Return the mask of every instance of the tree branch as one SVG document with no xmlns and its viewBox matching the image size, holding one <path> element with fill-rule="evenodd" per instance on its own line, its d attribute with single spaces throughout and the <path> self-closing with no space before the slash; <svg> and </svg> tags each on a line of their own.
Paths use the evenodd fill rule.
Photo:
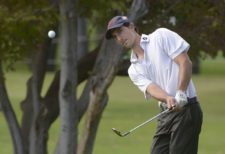
<svg viewBox="0 0 225 154">
<path fill-rule="evenodd" d="M 14 149 L 14 153 L 19 154 L 24 154 L 25 152 L 23 141 L 20 129 L 19 124 L 16 118 L 16 116 L 14 112 L 9 99 L 8 96 L 5 85 L 5 81 L 3 72 L 1 62 L 0 63 L 0 103 L 2 107 L 2 110 L 4 114 L 9 128 L 13 143 Z"/>
</svg>

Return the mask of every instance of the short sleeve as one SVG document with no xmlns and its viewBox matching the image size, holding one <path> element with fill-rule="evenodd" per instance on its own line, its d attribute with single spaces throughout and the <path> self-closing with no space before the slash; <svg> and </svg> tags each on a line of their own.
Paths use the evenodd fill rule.
<svg viewBox="0 0 225 154">
<path fill-rule="evenodd" d="M 172 58 L 173 59 L 177 56 L 183 52 L 187 52 L 189 50 L 190 46 L 188 42 L 187 42 L 180 36 L 176 33 L 168 29 L 164 28 L 160 28 L 158 31 L 158 36 L 160 40 L 160 43 L 162 43 L 164 51 L 168 54 L 168 56 Z"/>
<path fill-rule="evenodd" d="M 135 85 L 142 91 L 145 97 L 145 99 L 149 100 L 151 97 L 151 95 L 147 93 L 147 88 L 152 82 L 151 80 L 146 78 L 143 71 L 139 68 L 135 67 L 136 66 L 131 65 L 128 70 L 128 73 L 131 80 L 134 84 Z"/>
</svg>

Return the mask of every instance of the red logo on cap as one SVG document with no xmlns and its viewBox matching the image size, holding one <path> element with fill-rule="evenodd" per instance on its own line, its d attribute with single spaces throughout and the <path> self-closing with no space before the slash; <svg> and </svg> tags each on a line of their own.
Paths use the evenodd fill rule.
<svg viewBox="0 0 225 154">
<path fill-rule="evenodd" d="M 110 28 L 113 24 L 115 21 L 115 19 L 111 19 L 113 20 L 110 20 L 107 27 Z"/>
</svg>

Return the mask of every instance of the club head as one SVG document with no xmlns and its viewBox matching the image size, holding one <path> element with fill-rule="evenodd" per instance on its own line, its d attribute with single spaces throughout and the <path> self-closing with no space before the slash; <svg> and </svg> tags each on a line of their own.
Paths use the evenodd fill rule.
<svg viewBox="0 0 225 154">
<path fill-rule="evenodd" d="M 117 134 L 118 136 L 123 137 L 128 135 L 129 133 L 130 135 L 130 132 L 122 133 L 116 129 L 114 128 L 112 128 L 113 132 Z"/>
</svg>

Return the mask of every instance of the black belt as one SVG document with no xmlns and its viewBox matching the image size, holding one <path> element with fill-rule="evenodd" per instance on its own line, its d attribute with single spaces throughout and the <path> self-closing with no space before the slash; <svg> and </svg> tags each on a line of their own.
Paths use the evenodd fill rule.
<svg viewBox="0 0 225 154">
<path fill-rule="evenodd" d="M 192 104 L 193 103 L 197 103 L 198 102 L 197 97 L 192 97 L 194 98 L 188 98 L 188 103 Z"/>
</svg>

